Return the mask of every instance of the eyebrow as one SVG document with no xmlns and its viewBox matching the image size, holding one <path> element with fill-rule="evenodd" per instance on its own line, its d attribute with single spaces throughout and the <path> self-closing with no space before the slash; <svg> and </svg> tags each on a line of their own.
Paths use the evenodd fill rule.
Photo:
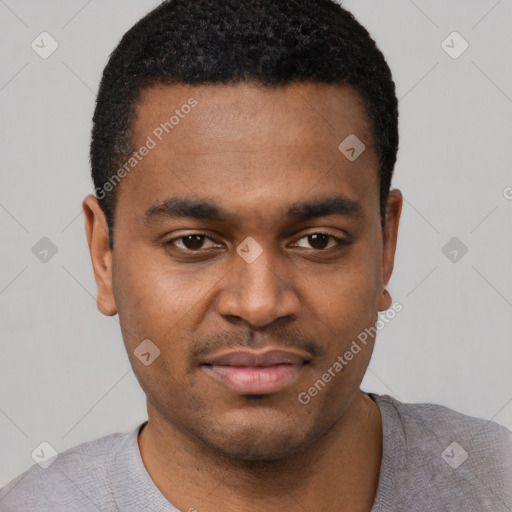
<svg viewBox="0 0 512 512">
<path fill-rule="evenodd" d="M 159 218 L 191 218 L 201 220 L 227 221 L 237 217 L 213 201 L 209 200 L 195 200 L 183 197 L 170 197 L 158 205 L 154 205 L 146 210 L 144 217 L 147 223 Z M 320 217 L 336 215 L 346 217 L 360 217 L 363 212 L 362 204 L 358 201 L 339 195 L 295 202 L 290 205 L 286 213 L 287 217 L 303 221 Z"/>
</svg>

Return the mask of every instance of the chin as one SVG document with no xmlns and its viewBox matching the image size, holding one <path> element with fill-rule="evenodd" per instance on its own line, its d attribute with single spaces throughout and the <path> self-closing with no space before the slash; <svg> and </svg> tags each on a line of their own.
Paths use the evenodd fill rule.
<svg viewBox="0 0 512 512">
<path fill-rule="evenodd" d="M 226 439 L 219 442 L 210 442 L 209 444 L 217 453 L 229 458 L 247 461 L 276 461 L 281 460 L 301 451 L 302 444 L 289 440 L 277 440 L 259 439 L 246 439 L 242 440 L 232 440 Z"/>
<path fill-rule="evenodd" d="M 223 428 L 219 426 L 217 430 L 210 430 L 199 435 L 203 443 L 220 455 L 233 459 L 249 461 L 277 461 L 291 456 L 300 452 L 313 441 L 315 436 L 300 431 L 297 425 L 284 425 L 280 423 L 272 425 L 266 425 L 262 423 L 255 425 L 247 425 L 234 427 L 232 422 L 230 427 Z"/>
</svg>

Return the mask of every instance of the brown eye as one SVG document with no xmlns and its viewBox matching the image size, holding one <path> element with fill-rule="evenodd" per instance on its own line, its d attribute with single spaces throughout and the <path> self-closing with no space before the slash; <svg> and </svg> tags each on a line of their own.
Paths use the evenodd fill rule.
<svg viewBox="0 0 512 512">
<path fill-rule="evenodd" d="M 208 235 L 198 233 L 194 234 L 185 235 L 175 238 L 166 243 L 169 245 L 174 246 L 183 251 L 197 251 L 206 249 L 210 249 L 215 246 L 213 241 Z M 210 246 L 204 247 L 206 241 L 211 242 Z"/>
<path fill-rule="evenodd" d="M 201 248 L 204 242 L 204 236 L 200 235 L 189 235 L 182 237 L 183 243 L 183 245 L 188 249 L 193 250 L 197 250 Z"/>
<path fill-rule="evenodd" d="M 349 241 L 342 239 L 330 234 L 326 233 L 313 233 L 303 236 L 296 244 L 297 246 L 306 248 L 311 249 L 320 250 L 320 251 L 324 250 L 329 249 L 334 246 L 339 245 L 337 246 L 349 245 Z"/>
<path fill-rule="evenodd" d="M 313 248 L 316 249 L 325 249 L 328 245 L 329 240 L 330 236 L 329 235 L 321 234 L 311 234 L 313 235 L 308 235 L 308 241 Z"/>
</svg>

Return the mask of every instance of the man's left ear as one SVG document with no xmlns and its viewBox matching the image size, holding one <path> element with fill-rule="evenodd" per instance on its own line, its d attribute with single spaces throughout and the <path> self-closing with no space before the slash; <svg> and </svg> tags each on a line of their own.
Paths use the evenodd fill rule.
<svg viewBox="0 0 512 512">
<path fill-rule="evenodd" d="M 390 279 L 393 270 L 399 224 L 403 202 L 403 196 L 399 189 L 394 189 L 390 191 L 387 203 L 386 214 L 384 229 L 384 238 L 382 258 L 382 288 L 381 295 L 379 299 L 378 310 L 385 311 L 391 306 L 392 300 L 391 296 L 386 288 Z"/>
</svg>

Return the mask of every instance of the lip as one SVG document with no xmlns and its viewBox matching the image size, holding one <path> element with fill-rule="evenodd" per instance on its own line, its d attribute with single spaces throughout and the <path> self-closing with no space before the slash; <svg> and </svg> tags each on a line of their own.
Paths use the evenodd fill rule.
<svg viewBox="0 0 512 512">
<path fill-rule="evenodd" d="M 302 352 L 278 349 L 270 349 L 272 350 L 260 351 L 240 350 L 225 352 L 209 358 L 204 361 L 205 364 L 224 366 L 256 366 L 261 367 L 272 366 L 280 364 L 287 364 L 302 365 L 306 360 L 308 363 L 311 358 L 308 354 Z"/>
<path fill-rule="evenodd" d="M 225 353 L 209 358 L 201 367 L 213 378 L 239 394 L 272 394 L 292 385 L 299 377 L 303 369 L 309 362 L 311 357 L 305 353 L 285 350 L 268 350 L 264 352 L 256 352 L 244 350 L 238 350 Z"/>
</svg>

